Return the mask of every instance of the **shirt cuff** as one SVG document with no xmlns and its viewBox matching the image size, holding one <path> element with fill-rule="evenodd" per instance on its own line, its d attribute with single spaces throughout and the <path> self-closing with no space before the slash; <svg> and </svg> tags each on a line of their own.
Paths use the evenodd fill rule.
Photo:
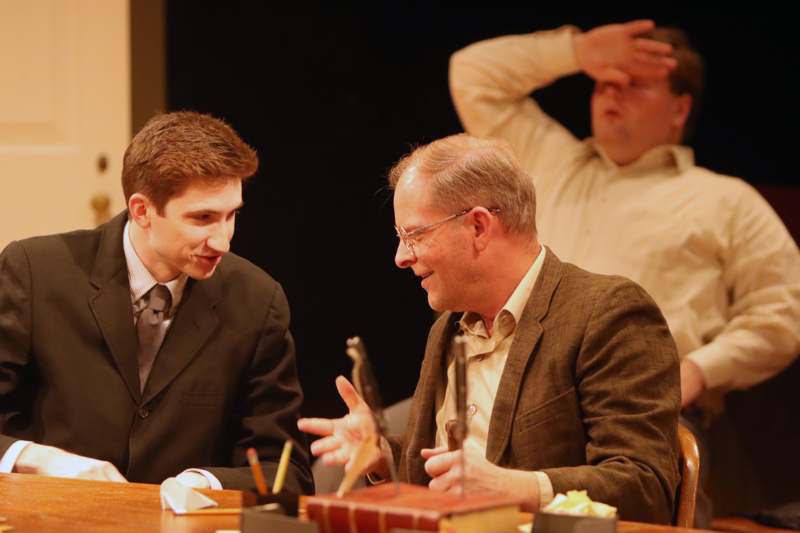
<svg viewBox="0 0 800 533">
<path fill-rule="evenodd" d="M 195 473 L 203 476 L 209 483 L 209 488 L 215 490 L 222 490 L 223 488 L 221 483 L 214 475 L 207 471 L 202 469 L 190 468 L 183 471 L 182 473 Z"/>
<path fill-rule="evenodd" d="M 379 443 L 380 452 L 386 461 L 394 461 L 393 456 L 393 452 L 391 446 L 386 438 L 381 437 Z M 366 472 L 366 478 L 369 483 L 373 485 L 381 484 L 388 480 L 373 472 Z M 387 468 L 392 468 L 388 465 L 387 463 Z"/>
<path fill-rule="evenodd" d="M 690 360 L 696 364 L 700 370 L 704 380 L 707 389 L 721 387 L 725 389 L 731 388 L 734 381 L 736 373 L 742 371 L 732 362 L 731 349 L 719 343 L 712 342 L 701 347 L 687 354 L 685 358 Z"/>
<path fill-rule="evenodd" d="M 27 446 L 32 443 L 31 441 L 19 440 L 12 443 L 0 460 L 0 473 L 12 473 L 14 469 L 18 457 Z"/>
<path fill-rule="evenodd" d="M 384 483 L 387 481 L 386 479 L 373 472 L 367 472 L 366 477 L 367 481 L 372 485 L 376 485 Z"/>
<path fill-rule="evenodd" d="M 532 473 L 535 475 L 539 491 L 539 508 L 540 510 L 552 501 L 554 497 L 552 482 L 550 481 L 549 476 L 545 473 L 540 471 L 536 471 Z"/>
<path fill-rule="evenodd" d="M 552 60 L 557 64 L 560 69 L 566 72 L 571 73 L 581 72 L 581 68 L 578 62 L 574 46 L 574 36 L 582 32 L 578 27 L 570 25 L 566 25 L 554 31 L 557 37 L 560 42 L 560 46 L 554 48 Z"/>
</svg>

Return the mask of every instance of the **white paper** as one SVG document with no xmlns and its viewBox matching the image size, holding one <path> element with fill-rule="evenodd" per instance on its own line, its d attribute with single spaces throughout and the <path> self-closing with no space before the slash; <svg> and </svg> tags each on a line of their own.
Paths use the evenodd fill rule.
<svg viewBox="0 0 800 533">
<path fill-rule="evenodd" d="M 205 508 L 218 506 L 217 502 L 195 490 L 183 485 L 174 477 L 170 477 L 163 482 L 160 487 L 160 494 L 162 510 L 170 509 L 176 514 L 181 514 Z"/>
</svg>

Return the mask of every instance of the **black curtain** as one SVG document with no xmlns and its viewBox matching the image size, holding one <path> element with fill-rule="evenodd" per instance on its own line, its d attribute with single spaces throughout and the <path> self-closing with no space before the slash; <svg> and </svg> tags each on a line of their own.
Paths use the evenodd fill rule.
<svg viewBox="0 0 800 533">
<path fill-rule="evenodd" d="M 391 6 L 333 11 L 312 7 L 290 14 L 261 2 L 204 3 L 172 0 L 167 3 L 168 102 L 170 110 L 189 109 L 212 113 L 229 121 L 259 153 L 262 163 L 258 174 L 245 190 L 245 204 L 232 249 L 260 266 L 283 284 L 293 311 L 292 329 L 297 343 L 299 372 L 306 392 L 305 414 L 334 415 L 344 412 L 332 382 L 337 373 L 349 373 L 350 363 L 344 353 L 344 340 L 355 333 L 364 337 L 387 403 L 412 394 L 432 317 L 423 291 L 410 272 L 398 270 L 392 262 L 395 248 L 391 196 L 384 187 L 387 168 L 413 145 L 461 131 L 446 85 L 449 55 L 469 43 L 489 37 L 556 27 L 570 22 L 586 30 L 603 23 L 651 16 L 658 23 L 685 28 L 708 63 L 706 100 L 693 143 L 699 163 L 720 172 L 740 176 L 755 184 L 797 184 L 790 158 L 795 142 L 798 48 L 792 16 L 775 12 L 671 12 L 622 11 L 601 16 L 580 14 L 577 5 L 544 15 L 533 9 L 459 9 Z M 592 83 L 582 76 L 560 81 L 537 95 L 544 108 L 581 136 L 589 135 L 588 101 Z"/>
</svg>

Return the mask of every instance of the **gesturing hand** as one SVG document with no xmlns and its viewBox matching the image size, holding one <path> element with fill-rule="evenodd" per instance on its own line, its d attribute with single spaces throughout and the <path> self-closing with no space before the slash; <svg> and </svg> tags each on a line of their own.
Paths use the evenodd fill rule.
<svg viewBox="0 0 800 533">
<path fill-rule="evenodd" d="M 339 393 L 349 410 L 349 414 L 337 419 L 311 418 L 305 418 L 298 420 L 298 428 L 304 432 L 314 434 L 322 437 L 311 444 L 311 451 L 314 456 L 320 457 L 325 465 L 345 465 L 345 469 L 349 469 L 361 444 L 365 439 L 374 435 L 376 430 L 370 409 L 356 391 L 352 384 L 342 376 L 336 378 L 336 386 Z M 368 467 L 374 467 L 380 459 L 380 449 L 375 445 Z"/>
<path fill-rule="evenodd" d="M 464 444 L 463 476 L 465 491 L 470 492 L 491 492 L 520 498 L 534 509 L 538 508 L 540 493 L 533 473 L 503 468 L 491 463 L 483 454 L 477 445 L 467 440 Z M 421 455 L 425 460 L 425 471 L 433 479 L 428 483 L 431 490 L 454 493 L 459 493 L 462 476 L 462 450 L 448 451 L 444 445 L 433 449 L 421 449 Z"/>
<path fill-rule="evenodd" d="M 642 78 L 659 79 L 667 77 L 669 73 L 678 64 L 672 56 L 672 48 L 670 44 L 656 41 L 639 36 L 652 30 L 656 26 L 652 20 L 637 20 L 626 23 L 601 26 L 585 33 L 575 35 L 573 42 L 577 61 L 584 72 L 596 80 L 628 85 L 633 78 Z"/>
</svg>

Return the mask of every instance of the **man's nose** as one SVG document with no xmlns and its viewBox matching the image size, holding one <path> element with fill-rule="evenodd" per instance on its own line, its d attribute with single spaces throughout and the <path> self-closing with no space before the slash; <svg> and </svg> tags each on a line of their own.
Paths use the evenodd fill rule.
<svg viewBox="0 0 800 533">
<path fill-rule="evenodd" d="M 395 257 L 395 263 L 398 268 L 408 268 L 416 261 L 416 257 L 412 249 L 405 244 L 401 239 L 398 243 L 397 249 Z"/>
<path fill-rule="evenodd" d="M 615 96 L 619 94 L 622 88 L 619 84 L 612 82 L 602 82 L 598 88 L 598 92 L 612 96 Z"/>
<path fill-rule="evenodd" d="M 229 228 L 227 224 L 216 224 L 211 234 L 207 240 L 207 244 L 213 251 L 221 253 L 227 253 L 230 248 L 230 243 L 233 233 L 233 228 L 232 223 Z"/>
</svg>

